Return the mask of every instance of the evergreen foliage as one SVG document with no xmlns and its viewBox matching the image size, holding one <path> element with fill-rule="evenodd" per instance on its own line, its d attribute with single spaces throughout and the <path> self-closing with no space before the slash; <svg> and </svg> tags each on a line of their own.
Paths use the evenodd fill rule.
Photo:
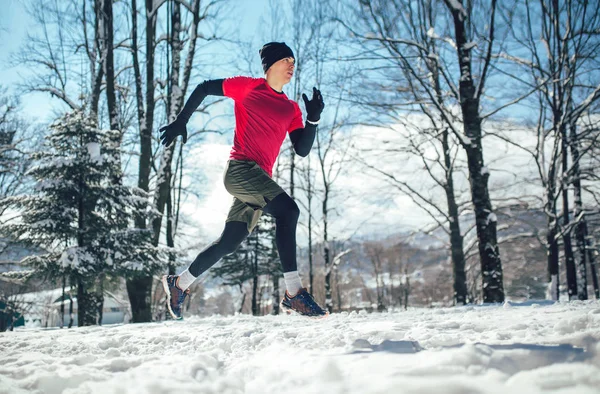
<svg viewBox="0 0 600 394">
<path fill-rule="evenodd" d="M 121 170 L 117 152 L 117 131 L 102 131 L 82 112 L 73 112 L 65 115 L 51 125 L 51 132 L 40 149 L 32 154 L 33 165 L 27 173 L 36 183 L 31 194 L 8 197 L 0 200 L 0 206 L 10 206 L 20 213 L 19 217 L 1 226 L 0 230 L 5 236 L 44 248 L 47 253 L 26 258 L 23 263 L 31 266 L 35 271 L 53 280 L 67 276 L 72 284 L 78 286 L 78 311 L 79 325 L 99 324 L 101 317 L 103 280 L 142 271 L 153 272 L 162 268 L 157 249 L 150 244 L 150 231 L 130 228 L 134 215 L 147 215 L 147 195 L 139 189 L 124 186 L 112 181 L 119 178 Z"/>
</svg>

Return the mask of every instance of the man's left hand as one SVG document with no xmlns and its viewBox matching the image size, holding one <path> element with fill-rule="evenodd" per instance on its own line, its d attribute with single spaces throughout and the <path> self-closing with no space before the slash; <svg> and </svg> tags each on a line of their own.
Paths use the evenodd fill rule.
<svg viewBox="0 0 600 394">
<path fill-rule="evenodd" d="M 313 87 L 313 98 L 309 101 L 307 95 L 302 93 L 302 97 L 305 103 L 305 107 L 307 112 L 307 119 L 312 122 L 318 122 L 320 119 L 320 115 L 324 108 L 324 103 L 322 95 L 320 91 L 315 87 Z"/>
</svg>

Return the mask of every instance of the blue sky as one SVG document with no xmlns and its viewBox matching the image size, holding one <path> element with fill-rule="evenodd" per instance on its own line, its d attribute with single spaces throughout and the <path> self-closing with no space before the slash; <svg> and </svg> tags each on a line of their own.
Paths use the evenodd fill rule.
<svg viewBox="0 0 600 394">
<path fill-rule="evenodd" d="M 12 53 L 17 50 L 26 38 L 27 27 L 31 25 L 31 20 L 27 14 L 20 0 L 0 0 L 0 8 L 3 12 L 0 21 L 0 84 L 11 89 L 16 82 L 20 80 L 18 67 L 10 67 L 9 60 Z"/>
</svg>

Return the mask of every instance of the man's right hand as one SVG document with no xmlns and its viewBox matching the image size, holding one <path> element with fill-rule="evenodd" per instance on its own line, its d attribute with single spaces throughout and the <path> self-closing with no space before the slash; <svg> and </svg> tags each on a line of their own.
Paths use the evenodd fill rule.
<svg viewBox="0 0 600 394">
<path fill-rule="evenodd" d="M 165 147 L 169 146 L 177 136 L 181 135 L 183 144 L 187 143 L 187 133 L 186 122 L 177 119 L 165 127 L 164 125 L 159 131 L 164 133 L 160 136 L 161 142 Z"/>
</svg>

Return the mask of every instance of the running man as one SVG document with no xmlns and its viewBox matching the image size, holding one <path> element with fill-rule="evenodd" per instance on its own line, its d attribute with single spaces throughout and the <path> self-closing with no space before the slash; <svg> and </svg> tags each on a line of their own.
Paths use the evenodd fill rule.
<svg viewBox="0 0 600 394">
<path fill-rule="evenodd" d="M 238 77 L 205 81 L 197 86 L 176 119 L 170 124 L 161 128 L 161 143 L 168 147 L 177 136 L 181 136 L 184 144 L 187 140 L 187 124 L 191 116 L 207 95 L 225 96 L 233 99 L 236 124 L 233 144 L 224 176 L 225 189 L 234 197 L 221 236 L 201 252 L 186 270 L 179 275 L 163 275 L 162 282 L 167 295 L 167 306 L 172 318 L 182 319 L 182 306 L 192 283 L 225 255 L 233 253 L 253 230 L 263 212 L 273 215 L 276 222 L 276 243 L 283 269 L 286 291 L 281 303 L 282 309 L 289 313 L 295 312 L 307 316 L 327 316 L 327 312 L 317 304 L 302 283 L 297 269 L 296 252 L 296 230 L 299 214 L 299 208 L 292 198 L 272 179 L 272 169 L 287 132 L 297 154 L 305 158 L 312 148 L 324 103 L 320 91 L 314 87 L 311 101 L 302 94 L 307 114 L 306 127 L 303 123 L 301 111 L 297 103 L 289 99 L 283 92 L 283 86 L 292 81 L 295 65 L 295 58 L 291 49 L 283 42 L 271 42 L 264 45 L 260 52 L 265 78 Z"/>
</svg>

